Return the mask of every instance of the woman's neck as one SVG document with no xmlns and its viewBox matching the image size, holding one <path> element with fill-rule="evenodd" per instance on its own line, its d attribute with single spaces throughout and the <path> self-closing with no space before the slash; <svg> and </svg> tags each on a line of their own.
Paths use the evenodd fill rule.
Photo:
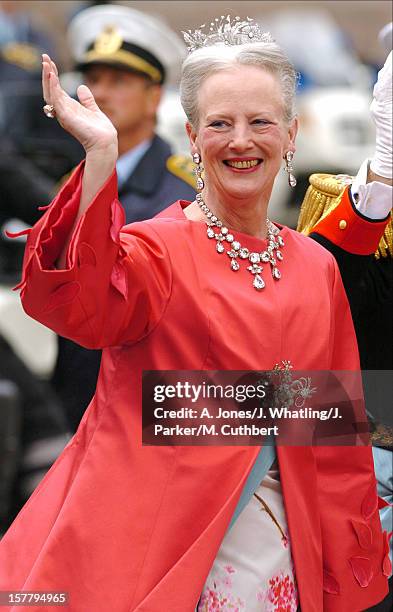
<svg viewBox="0 0 393 612">
<path fill-rule="evenodd" d="M 223 198 L 205 188 L 202 194 L 202 197 L 205 203 L 217 218 L 221 220 L 224 225 L 234 231 L 238 231 L 261 239 L 265 238 L 267 234 L 267 227 L 266 223 L 267 215 L 267 203 L 260 199 L 247 201 L 235 198 L 232 202 L 228 197 L 223 202 Z M 188 219 L 196 221 L 202 220 L 206 220 L 206 216 L 201 210 L 196 201 L 186 208 L 184 212 Z"/>
</svg>

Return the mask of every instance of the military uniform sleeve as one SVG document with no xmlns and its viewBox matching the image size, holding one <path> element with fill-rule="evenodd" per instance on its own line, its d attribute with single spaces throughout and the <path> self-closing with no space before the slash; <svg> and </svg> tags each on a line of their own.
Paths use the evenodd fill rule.
<svg viewBox="0 0 393 612">
<path fill-rule="evenodd" d="M 337 246 L 350 253 L 357 255 L 367 255 L 372 254 L 377 250 L 381 238 L 390 220 L 390 214 L 383 219 L 379 220 L 370 219 L 357 210 L 352 201 L 349 187 L 347 187 L 343 193 L 339 204 L 327 215 L 316 224 L 312 229 L 311 234 L 317 234 L 324 237 Z"/>
<path fill-rule="evenodd" d="M 307 235 L 323 237 L 335 246 L 355 255 L 369 255 L 375 252 L 379 255 L 385 256 L 391 248 L 391 215 L 389 214 L 382 219 L 371 219 L 357 209 L 351 195 L 350 184 L 353 178 L 321 174 L 315 174 L 310 177 L 310 186 L 307 192 L 302 205 L 298 225 L 298 230 Z M 320 242 L 325 246 L 324 242 Z"/>
<path fill-rule="evenodd" d="M 74 229 L 67 253 L 67 263 L 65 269 L 56 269 L 55 265 L 74 223 L 79 206 L 83 169 L 83 162 L 75 171 L 40 220 L 31 230 L 26 247 L 22 278 L 20 285 L 22 303 L 27 314 L 49 327 L 60 335 L 71 339 L 88 348 L 102 348 L 106 346 L 135 342 L 149 333 L 159 321 L 170 295 L 171 281 L 171 268 L 165 245 L 150 224 L 138 223 L 124 227 L 124 212 L 117 198 L 117 183 L 115 171 L 99 191 Z"/>
</svg>

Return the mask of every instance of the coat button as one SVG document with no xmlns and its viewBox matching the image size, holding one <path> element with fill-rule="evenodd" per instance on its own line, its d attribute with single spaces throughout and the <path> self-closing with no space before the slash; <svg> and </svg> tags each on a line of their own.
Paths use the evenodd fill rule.
<svg viewBox="0 0 393 612">
<path fill-rule="evenodd" d="M 347 223 L 344 219 L 340 220 L 339 225 L 340 230 L 342 230 L 346 229 L 347 225 Z"/>
</svg>

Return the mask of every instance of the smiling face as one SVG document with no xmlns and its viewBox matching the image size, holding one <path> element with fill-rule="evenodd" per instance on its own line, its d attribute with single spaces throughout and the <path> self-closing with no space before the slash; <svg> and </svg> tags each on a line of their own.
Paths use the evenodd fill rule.
<svg viewBox="0 0 393 612">
<path fill-rule="evenodd" d="M 198 95 L 199 123 L 197 131 L 188 124 L 187 129 L 190 137 L 192 153 L 199 152 L 204 168 L 209 199 L 218 198 L 223 204 L 235 200 L 239 203 L 256 202 L 266 206 L 272 190 L 274 181 L 286 152 L 295 150 L 294 144 L 297 128 L 297 119 L 293 120 L 289 126 L 284 120 L 283 99 L 279 81 L 274 75 L 257 66 L 239 65 L 232 68 L 212 74 L 202 84 Z"/>
</svg>

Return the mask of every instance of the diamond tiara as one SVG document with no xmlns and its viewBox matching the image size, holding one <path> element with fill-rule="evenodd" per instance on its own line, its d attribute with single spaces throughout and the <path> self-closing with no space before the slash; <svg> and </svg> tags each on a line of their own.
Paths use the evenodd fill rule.
<svg viewBox="0 0 393 612">
<path fill-rule="evenodd" d="M 253 42 L 261 42 L 270 43 L 275 42 L 273 38 L 269 32 L 262 32 L 258 24 L 251 18 L 247 17 L 245 21 L 241 21 L 238 16 L 231 20 L 230 14 L 216 19 L 210 23 L 209 30 L 205 32 L 206 25 L 204 24 L 194 31 L 189 30 L 186 32 L 182 31 L 183 36 L 189 52 L 190 53 L 200 48 L 221 43 L 227 45 L 233 46 Z"/>
</svg>

